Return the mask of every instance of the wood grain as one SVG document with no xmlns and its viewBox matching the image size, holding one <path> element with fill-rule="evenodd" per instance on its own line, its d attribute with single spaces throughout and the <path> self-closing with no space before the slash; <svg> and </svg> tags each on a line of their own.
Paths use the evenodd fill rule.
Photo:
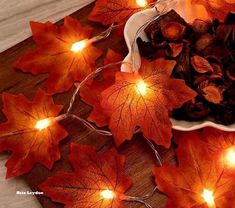
<svg viewBox="0 0 235 208">
<path fill-rule="evenodd" d="M 95 0 L 25 0 L 21 1 L 17 0 L 0 0 L 0 52 L 1 52 L 13 46 L 31 36 L 31 32 L 29 26 L 29 21 L 33 20 L 34 21 L 38 21 L 42 22 L 49 21 L 56 22 L 66 16 L 76 11 L 81 8 Z"/>
<path fill-rule="evenodd" d="M 114 145 L 113 143 L 113 139 L 97 135 L 97 134 L 88 130 L 79 122 L 72 120 L 68 120 L 61 122 L 70 134 L 68 138 L 61 142 L 60 147 L 62 157 L 60 161 L 56 162 L 52 172 L 40 165 L 36 165 L 29 174 L 22 176 L 28 184 L 34 191 L 38 190 L 37 186 L 49 177 L 55 174 L 58 170 L 71 171 L 71 168 L 67 158 L 70 151 L 70 143 L 74 142 L 82 144 L 88 144 L 97 148 L 97 150 L 102 151 Z M 133 196 L 142 196 L 152 191 L 154 184 L 152 174 L 152 169 L 157 164 L 153 153 L 140 133 L 134 136 L 133 140 L 129 142 L 126 142 L 117 150 L 126 156 L 126 173 L 133 179 L 134 185 L 128 192 L 127 194 Z M 26 52 L 36 47 L 31 37 L 21 43 L 0 54 L 0 92 L 8 91 L 15 94 L 22 93 L 29 98 L 32 99 L 35 93 L 35 90 L 40 87 L 42 88 L 47 75 L 32 76 L 33 75 L 14 70 L 12 66 L 15 61 Z M 98 48 L 103 49 L 104 55 L 109 47 L 125 56 L 127 54 L 127 50 L 124 38 L 117 35 L 114 31 L 112 35 L 105 40 L 95 44 Z M 102 25 L 92 23 L 87 21 L 87 15 L 91 10 L 93 3 L 83 9 L 74 13 L 72 16 L 78 18 L 84 26 L 88 24 L 95 29 L 94 35 L 99 33 L 105 29 Z M 86 118 L 91 108 L 83 103 L 78 96 L 72 112 L 82 117 Z M 161 193 L 157 193 L 147 201 L 154 207 L 163 208 L 167 198 Z M 54 96 L 55 102 L 59 104 L 63 104 L 67 109 L 74 88 L 68 92 Z M 175 156 L 173 149 L 168 150 L 158 147 L 160 153 L 165 162 L 175 163 Z M 54 203 L 48 198 L 44 196 L 37 196 L 39 201 L 44 208 L 57 208 L 64 207 L 60 204 Z M 137 208 L 144 206 L 136 203 L 126 203 L 126 208 Z M 0 120 L 2 123 L 5 119 L 2 113 L 0 113 Z M 98 60 L 97 65 L 100 65 L 102 60 Z M 0 107 L 2 110 L 2 102 L 0 102 Z M 28 208 L 32 207 L 24 207 Z"/>
</svg>

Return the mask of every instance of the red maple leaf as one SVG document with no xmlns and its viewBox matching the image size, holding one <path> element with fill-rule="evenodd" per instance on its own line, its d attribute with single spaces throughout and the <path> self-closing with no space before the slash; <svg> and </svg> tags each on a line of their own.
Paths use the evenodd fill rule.
<svg viewBox="0 0 235 208">
<path fill-rule="evenodd" d="M 91 82 L 88 82 L 80 88 L 80 95 L 83 101 L 93 107 L 93 109 L 88 118 L 89 121 L 97 123 L 95 124 L 100 127 L 108 124 L 109 118 L 103 110 L 103 109 L 100 104 L 100 100 L 101 92 L 103 91 L 113 84 L 114 84 L 115 80 L 115 72 L 120 71 L 120 67 L 119 65 L 115 65 L 115 66 L 105 69 L 101 72 L 101 76 L 97 79 L 95 79 Z M 106 57 L 104 60 L 104 65 L 117 62 L 123 60 L 122 56 L 109 49 L 107 53 Z"/>
<path fill-rule="evenodd" d="M 95 149 L 89 146 L 75 144 L 71 144 L 71 153 L 69 158 L 75 172 L 67 173 L 60 172 L 43 183 L 38 187 L 48 196 L 53 200 L 65 204 L 67 208 L 123 208 L 122 201 L 125 197 L 124 193 L 132 184 L 131 180 L 124 174 L 124 166 L 125 160 L 123 156 L 118 155 L 115 149 L 112 149 L 101 155 L 96 153 Z"/>
<path fill-rule="evenodd" d="M 7 170 L 6 178 L 21 175 L 27 172 L 32 168 L 35 163 L 40 163 L 50 169 L 52 168 L 54 161 L 60 159 L 60 154 L 58 144 L 61 140 L 67 136 L 67 132 L 55 121 L 51 118 L 58 115 L 62 108 L 62 105 L 55 105 L 51 96 L 47 95 L 42 90 L 38 90 L 33 101 L 30 101 L 22 95 L 14 95 L 7 93 L 3 93 L 3 112 L 7 119 L 7 122 L 0 125 L 0 151 L 8 150 L 12 152 L 10 157 L 6 164 Z M 50 118 L 51 125 L 44 129 L 39 130 L 36 127 L 38 120 Z"/>
<path fill-rule="evenodd" d="M 222 21 L 223 21 L 229 12 L 235 12 L 235 1 L 233 0 L 197 0 L 191 0 L 192 4 L 196 4 L 203 5 L 210 16 L 212 18 L 217 18 Z"/>
<path fill-rule="evenodd" d="M 207 146 L 210 152 L 213 156 L 218 158 L 227 168 L 232 168 L 232 171 L 234 171 L 235 165 L 235 133 L 233 132 L 226 132 L 216 129 L 208 127 L 209 128 L 205 128 L 201 131 L 183 132 L 176 131 L 174 134 L 177 139 L 191 138 L 194 139 L 199 139 L 204 142 Z"/>
<path fill-rule="evenodd" d="M 49 93 L 63 92 L 71 88 L 76 81 L 80 81 L 95 69 L 95 60 L 101 55 L 101 51 L 90 44 L 87 40 L 91 33 L 92 29 L 89 27 L 82 27 L 79 22 L 79 21 L 70 17 L 65 17 L 63 26 L 58 27 L 49 22 L 43 24 L 43 23 L 32 22 L 30 23 L 34 39 L 39 47 L 35 50 L 26 54 L 16 62 L 16 67 L 24 72 L 30 72 L 33 74 L 49 73 L 49 77 L 45 85 L 47 88 Z M 79 46 L 84 48 L 80 51 L 75 50 Z M 84 47 L 82 43 L 87 44 Z"/>
<path fill-rule="evenodd" d="M 139 11 L 144 9 L 147 5 L 148 4 L 153 2 L 153 0 L 97 0 L 95 6 L 90 14 L 88 18 L 89 20 L 102 23 L 104 25 L 108 25 L 113 23 L 124 24 L 129 18 L 131 16 L 135 13 Z"/>
<path fill-rule="evenodd" d="M 230 202 L 230 206 L 227 199 L 231 199 L 235 194 L 235 189 L 234 172 L 232 175 L 224 165 L 212 154 L 210 152 L 207 145 L 198 137 L 191 133 L 192 137 L 187 136 L 179 137 L 181 135 L 186 135 L 185 132 L 174 135 L 180 148 L 177 149 L 177 155 L 179 163 L 178 167 L 166 165 L 154 169 L 155 180 L 159 190 L 166 194 L 170 198 L 166 207 L 171 208 L 203 208 L 214 207 L 229 208 L 235 206 L 234 200 Z"/>
<path fill-rule="evenodd" d="M 163 59 L 159 59 L 151 63 L 143 59 L 140 72 L 130 73 L 117 72 L 115 84 L 103 91 L 101 95 L 102 97 L 101 105 L 110 117 L 109 126 L 115 139 L 116 144 L 119 145 L 125 141 L 131 139 L 138 125 L 140 127 L 145 137 L 154 141 L 158 144 L 166 147 L 170 147 L 171 131 L 172 125 L 169 118 L 169 111 L 175 108 L 179 108 L 183 103 L 195 97 L 196 93 L 185 85 L 183 80 L 169 78 L 175 65 L 175 61 L 168 61 Z"/>
<path fill-rule="evenodd" d="M 222 156 L 226 154 L 227 152 L 228 151 L 233 149 L 232 159 L 235 167 L 235 133 L 233 132 L 226 132 L 212 128 L 205 128 L 203 132 L 200 134 L 197 135 L 204 141 L 207 143 L 208 147 L 211 151 L 211 152 L 216 154 L 222 157 Z"/>
</svg>

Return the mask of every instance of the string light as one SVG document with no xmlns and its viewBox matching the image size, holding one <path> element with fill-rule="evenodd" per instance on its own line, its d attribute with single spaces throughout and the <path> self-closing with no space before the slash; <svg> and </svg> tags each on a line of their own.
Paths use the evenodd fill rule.
<svg viewBox="0 0 235 208">
<path fill-rule="evenodd" d="M 47 118 L 46 119 L 38 120 L 35 126 L 35 128 L 41 131 L 42 130 L 50 126 L 51 124 L 51 119 Z"/>
<path fill-rule="evenodd" d="M 140 81 L 136 84 L 136 88 L 137 92 L 141 94 L 141 95 L 145 95 L 147 91 L 147 87 L 146 83 L 142 80 Z"/>
<path fill-rule="evenodd" d="M 71 47 L 71 51 L 75 53 L 81 52 L 87 45 L 88 44 L 88 40 L 86 39 L 84 40 L 83 40 L 73 43 Z"/>
<path fill-rule="evenodd" d="M 114 198 L 115 196 L 114 192 L 108 189 L 104 190 L 99 194 L 105 199 L 110 200 Z"/>
<path fill-rule="evenodd" d="M 118 28 L 119 25 L 116 25 L 112 24 L 109 28 L 101 33 L 97 36 L 94 36 L 94 37 L 90 39 L 86 39 L 78 41 L 72 44 L 71 48 L 70 49 L 72 52 L 77 53 L 83 51 L 88 45 L 89 44 L 96 42 L 97 42 L 108 37 L 113 29 Z"/>
<path fill-rule="evenodd" d="M 228 148 L 225 152 L 224 160 L 226 165 L 230 167 L 235 167 L 235 146 L 231 146 L 233 147 Z"/>
<path fill-rule="evenodd" d="M 202 195 L 202 196 L 204 200 L 207 204 L 209 208 L 216 208 L 214 198 L 213 192 L 207 189 L 204 189 Z"/>
<path fill-rule="evenodd" d="M 77 119 L 90 129 L 100 134 L 108 136 L 112 136 L 111 132 L 103 130 L 99 130 L 94 127 L 87 121 L 73 114 L 69 113 L 72 108 L 76 96 L 79 91 L 80 87 L 89 79 L 103 70 L 103 69 L 120 64 L 127 64 L 134 65 L 128 62 L 119 61 L 121 62 L 111 63 L 99 68 L 94 72 L 88 75 L 78 86 L 75 91 L 73 95 L 66 113 L 59 116 L 55 118 L 49 118 L 38 120 L 35 125 L 35 128 L 41 131 L 42 130 L 48 128 L 53 122 L 62 120 L 66 118 L 71 117 Z M 109 36 L 112 30 L 120 26 L 112 24 L 108 29 L 100 34 L 101 35 L 96 36 L 91 39 L 86 39 L 76 42 L 72 43 L 70 50 L 75 53 L 81 52 L 89 44 L 96 42 L 105 38 Z M 144 201 L 151 197 L 157 189 L 156 186 L 153 191 L 149 194 L 143 197 L 127 197 L 125 201 L 131 201 L 140 203 L 144 204 L 146 208 L 153 208 L 149 204 Z M 136 89 L 139 93 L 143 95 L 147 93 L 147 89 L 148 87 L 145 82 L 142 80 L 136 84 Z M 101 197 L 107 200 L 111 200 L 115 197 L 115 193 L 111 190 L 107 189 L 100 192 Z M 139 7 L 147 7 L 148 5 L 147 0 L 135 0 Z M 149 140 L 148 142 L 154 151 L 159 162 L 161 167 L 162 164 L 157 151 L 152 143 Z M 16 134 L 23 133 L 21 132 L 11 132 L 8 134 L 2 136 L 11 136 Z M 147 27 L 147 24 L 143 25 Z M 149 20 L 148 24 L 151 22 Z M 139 131 L 137 129 L 136 133 Z"/>
<path fill-rule="evenodd" d="M 136 0 L 137 5 L 141 7 L 146 7 L 148 4 L 149 3 L 145 0 Z"/>
</svg>

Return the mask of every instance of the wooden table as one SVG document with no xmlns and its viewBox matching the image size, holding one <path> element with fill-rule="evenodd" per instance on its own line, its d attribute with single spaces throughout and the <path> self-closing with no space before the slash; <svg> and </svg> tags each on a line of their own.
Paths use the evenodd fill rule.
<svg viewBox="0 0 235 208">
<path fill-rule="evenodd" d="M 31 20 L 43 22 L 49 21 L 56 22 L 63 18 L 64 16 L 69 15 L 74 12 L 95 0 L 33 0 L 26 0 L 22 1 L 16 0 L 0 0 L 0 52 L 1 52 L 13 46 L 31 36 L 31 31 L 29 25 L 29 21 Z"/>
<path fill-rule="evenodd" d="M 37 186 L 49 177 L 53 175 L 59 170 L 71 171 L 71 168 L 67 158 L 70 150 L 69 146 L 71 142 L 91 145 L 97 148 L 97 150 L 102 151 L 114 145 L 112 138 L 104 137 L 88 130 L 79 122 L 72 120 L 67 120 L 62 123 L 69 133 L 69 137 L 61 142 L 60 147 L 62 157 L 61 161 L 56 162 L 52 172 L 40 165 L 36 165 L 29 174 L 23 176 L 23 178 L 34 191 L 38 190 Z M 131 177 L 134 183 L 133 187 L 127 192 L 128 195 L 133 196 L 142 196 L 151 192 L 154 187 L 154 182 L 152 174 L 152 169 L 157 163 L 153 152 L 143 138 L 141 134 L 136 134 L 131 142 L 125 142 L 118 150 L 118 152 L 126 156 L 126 174 Z M 22 93 L 30 99 L 34 97 L 36 89 L 43 88 L 43 82 L 47 79 L 47 75 L 33 76 L 33 75 L 14 70 L 12 66 L 15 61 L 26 52 L 35 48 L 36 46 L 32 38 L 30 38 L 0 54 L 0 92 L 10 92 L 15 94 Z M 96 44 L 96 47 L 103 49 L 104 55 L 109 47 L 124 56 L 127 54 L 127 50 L 124 39 L 113 32 L 110 37 Z M 93 35 L 98 34 L 106 28 L 98 24 L 92 23 L 87 21 L 87 16 L 95 4 L 92 4 L 75 13 L 71 16 L 78 18 L 83 25 L 90 25 L 95 29 Z M 91 108 L 82 102 L 78 96 L 72 112 L 78 115 L 85 118 L 87 117 Z M 154 207 L 163 208 L 167 199 L 162 193 L 157 193 L 146 201 Z M 164 162 L 175 163 L 174 150 L 172 149 L 167 150 L 161 147 L 157 147 Z M 55 102 L 64 105 L 66 110 L 74 88 L 68 92 L 54 96 Z M 46 197 L 42 196 L 37 196 L 37 197 L 43 208 L 55 208 L 64 207 L 60 204 L 54 203 Z M 140 204 L 127 202 L 125 207 L 133 207 L 131 208 L 144 207 Z M 0 122 L 6 121 L 3 115 L 0 111 Z M 97 65 L 101 65 L 101 60 L 98 60 Z M 0 102 L 0 107 L 2 110 L 2 102 Z M 61 21 L 57 24 L 61 24 Z"/>
</svg>

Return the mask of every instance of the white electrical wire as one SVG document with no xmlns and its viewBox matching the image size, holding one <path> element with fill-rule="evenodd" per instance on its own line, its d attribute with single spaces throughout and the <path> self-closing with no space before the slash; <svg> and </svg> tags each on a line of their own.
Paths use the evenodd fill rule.
<svg viewBox="0 0 235 208">
<path fill-rule="evenodd" d="M 113 66 L 125 64 L 130 64 L 133 68 L 135 61 L 132 55 L 132 64 L 127 62 L 120 61 L 115 63 L 111 63 L 101 67 L 97 68 L 94 72 L 90 73 L 87 77 L 78 84 L 73 94 L 68 107 L 66 113 L 55 117 L 55 121 L 60 121 L 69 118 L 75 119 L 79 121 L 90 130 L 104 136 L 112 136 L 112 133 L 109 131 L 98 129 L 86 120 L 76 115 L 70 113 L 74 104 L 77 95 L 81 87 L 89 80 L 97 76 L 104 69 L 113 67 Z M 146 7 L 156 7 L 157 15 L 147 22 L 140 27 L 135 35 L 134 41 L 132 43 L 131 47 L 132 53 L 135 49 L 135 45 L 136 39 L 139 35 L 147 26 L 158 18 L 162 15 L 169 11 L 170 7 L 177 1 L 173 0 L 158 0 L 150 4 Z M 158 190 L 157 185 L 152 192 L 142 197 L 135 197 L 129 196 L 124 200 L 127 201 L 137 202 L 143 204 L 147 208 L 154 208 L 144 201 L 151 197 Z M 102 40 L 110 36 L 111 32 L 122 24 L 116 25 L 112 24 L 108 29 L 96 36 L 90 39 L 89 42 L 92 43 Z M 20 134 L 25 133 L 31 133 L 37 131 L 37 129 L 27 129 L 23 130 L 19 130 L 0 135 L 0 137 L 6 137 Z M 149 139 L 145 138 L 147 142 L 150 147 L 154 152 L 159 165 L 162 166 L 161 157 L 153 143 Z M 161 3 L 163 6 L 160 11 L 158 11 L 158 6 Z M 140 127 L 134 132 L 136 133 L 140 132 Z"/>
</svg>

